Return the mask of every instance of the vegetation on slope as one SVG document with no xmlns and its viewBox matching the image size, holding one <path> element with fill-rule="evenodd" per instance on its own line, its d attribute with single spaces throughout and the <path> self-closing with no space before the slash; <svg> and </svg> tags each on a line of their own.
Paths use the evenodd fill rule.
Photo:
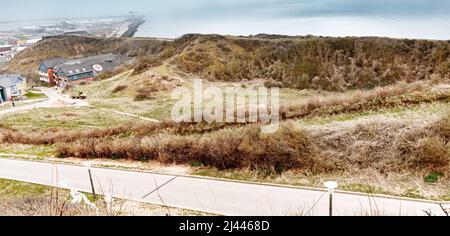
<svg viewBox="0 0 450 236">
<path fill-rule="evenodd" d="M 143 73 L 152 67 L 166 63 L 173 65 L 180 71 L 211 80 L 222 81 L 237 81 L 259 79 L 274 81 L 285 87 L 301 89 L 307 88 L 340 91 L 356 88 L 370 88 L 387 85 L 400 81 L 410 82 L 450 76 L 450 41 L 437 41 L 379 38 L 360 38 L 294 37 L 263 35 L 244 37 L 188 34 L 173 41 L 166 41 L 143 38 L 120 39 L 67 36 L 45 40 L 19 54 L 10 64 L 8 70 L 19 71 L 32 78 L 36 77 L 36 69 L 39 61 L 53 57 L 77 57 L 103 53 L 117 53 L 129 58 L 136 58 L 135 74 Z"/>
<path fill-rule="evenodd" d="M 72 203 L 73 196 L 66 190 L 28 183 L 4 179 L 0 179 L 0 216 L 131 216 L 138 216 L 179 215 L 183 216 L 188 215 L 203 215 L 207 214 L 188 210 L 153 205 L 118 199 L 99 198 L 93 199 L 92 194 L 85 194 L 89 201 L 96 206 L 97 210 L 83 203 Z"/>
<path fill-rule="evenodd" d="M 381 173 L 411 171 L 423 172 L 432 171 L 448 174 L 450 162 L 448 119 L 444 119 L 432 125 L 411 130 L 404 124 L 374 123 L 345 130 L 338 135 L 325 133 L 313 134 L 287 123 L 283 124 L 275 134 L 261 134 L 259 126 L 250 126 L 242 128 L 226 129 L 201 135 L 191 135 L 187 136 L 161 133 L 141 137 L 82 139 L 72 143 L 61 143 L 57 148 L 61 156 L 70 156 L 84 158 L 103 158 L 145 160 L 155 160 L 165 163 L 189 164 L 197 163 L 222 169 L 246 168 L 257 169 L 280 173 L 286 170 L 296 169 L 316 174 L 349 171 L 354 171 L 358 169 L 375 169 Z"/>
<path fill-rule="evenodd" d="M 71 111 L 49 117 L 59 121 L 49 127 L 45 121 L 38 124 L 42 128 L 22 127 L 9 121 L 0 123 L 0 143 L 12 144 L 51 145 L 59 157 L 124 159 L 193 165 L 232 171 L 248 170 L 266 173 L 281 173 L 287 171 L 317 176 L 325 173 L 331 176 L 376 173 L 386 178 L 393 173 L 429 180 L 438 178 L 441 183 L 448 183 L 450 170 L 449 125 L 448 115 L 435 120 L 427 117 L 428 123 L 384 119 L 363 124 L 332 128 L 322 125 L 309 129 L 303 125 L 313 119 L 332 119 L 337 116 L 357 117 L 363 113 L 390 112 L 438 103 L 447 108 L 450 97 L 448 82 L 450 75 L 450 42 L 378 38 L 348 38 L 292 37 L 264 35 L 249 37 L 239 37 L 212 35 L 186 35 L 172 42 L 144 39 L 108 39 L 73 37 L 67 42 L 61 38 L 44 41 L 16 58 L 10 68 L 33 68 L 43 53 L 49 57 L 58 55 L 51 45 L 55 44 L 59 48 L 70 48 L 80 40 L 85 47 L 82 55 L 71 49 L 64 55 L 69 57 L 108 52 L 115 52 L 135 59 L 134 70 L 121 77 L 85 85 L 69 91 L 79 90 L 88 94 L 88 101 L 97 108 L 92 108 L 92 121 L 102 120 L 98 108 L 109 108 L 154 118 L 163 119 L 168 115 L 160 109 L 171 104 L 168 94 L 171 89 L 196 76 L 208 79 L 211 84 L 226 84 L 233 82 L 246 86 L 256 79 L 268 87 L 281 86 L 287 91 L 295 91 L 295 96 L 281 95 L 288 97 L 281 110 L 283 122 L 279 131 L 274 134 L 260 134 L 260 124 L 178 124 L 168 121 L 159 123 L 127 122 L 115 117 L 112 123 L 89 127 L 87 121 L 70 128 L 61 116 L 71 117 Z M 300 89 L 309 89 L 319 96 L 307 98 L 298 96 Z M 182 74 L 184 78 L 174 79 Z"/>
<path fill-rule="evenodd" d="M 211 80 L 226 81 L 234 81 L 249 80 L 257 78 L 276 81 L 287 87 L 301 89 L 307 88 L 342 91 L 351 88 L 370 88 L 387 85 L 400 81 L 410 82 L 420 80 L 425 80 L 436 77 L 448 77 L 450 73 L 450 41 L 435 41 L 380 38 L 350 38 L 297 37 L 269 36 L 237 37 L 213 35 L 185 35 L 175 41 L 165 49 L 166 54 L 172 54 L 171 63 L 177 66 L 181 71 L 191 73 Z"/>
<path fill-rule="evenodd" d="M 22 120 L 30 117 L 3 122 L 4 126 L 0 138 L 0 142 L 11 143 L 34 144 L 38 145 L 60 143 L 71 143 L 77 140 L 116 136 L 135 137 L 141 137 L 161 133 L 180 135 L 204 134 L 213 132 L 221 129 L 245 126 L 244 124 L 214 123 L 210 124 L 202 123 L 177 123 L 167 120 L 160 123 L 129 122 L 114 116 L 108 121 L 102 119 L 103 111 L 99 111 L 93 108 L 78 111 L 85 113 L 82 117 L 91 119 L 96 126 L 88 129 L 79 129 L 71 130 L 69 126 L 88 126 L 89 122 L 81 120 L 74 111 L 69 112 L 66 108 L 54 113 L 55 121 L 50 121 L 51 116 L 47 115 L 39 121 L 33 121 L 40 126 L 44 125 L 45 129 L 36 130 L 32 127 L 25 130 L 27 123 Z M 344 93 L 338 96 L 332 95 L 321 97 L 315 97 L 284 106 L 282 110 L 282 120 L 295 120 L 301 118 L 308 118 L 321 117 L 339 114 L 349 114 L 380 110 L 384 109 L 404 107 L 435 102 L 448 102 L 450 98 L 450 88 L 437 86 L 427 82 L 409 84 L 401 83 L 381 88 L 377 88 L 363 92 Z M 33 117 L 40 113 L 34 112 Z M 121 122 L 126 124 L 116 125 Z M 20 126 L 15 125 L 19 122 Z"/>
</svg>

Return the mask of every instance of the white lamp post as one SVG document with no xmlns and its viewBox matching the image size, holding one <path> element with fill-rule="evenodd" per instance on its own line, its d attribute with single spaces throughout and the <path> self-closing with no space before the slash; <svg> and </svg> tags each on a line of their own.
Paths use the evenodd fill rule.
<svg viewBox="0 0 450 236">
<path fill-rule="evenodd" d="M 329 197 L 329 215 L 332 216 L 333 216 L 333 196 L 334 190 L 338 187 L 338 183 L 334 181 L 328 181 L 324 183 L 324 186 L 328 189 Z"/>
</svg>

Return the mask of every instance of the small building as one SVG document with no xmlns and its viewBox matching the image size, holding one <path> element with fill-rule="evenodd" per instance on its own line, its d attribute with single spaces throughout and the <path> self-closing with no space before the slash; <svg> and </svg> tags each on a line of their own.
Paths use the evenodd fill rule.
<svg viewBox="0 0 450 236">
<path fill-rule="evenodd" d="M 16 46 L 20 40 L 20 39 L 16 37 L 12 37 L 12 36 L 8 38 L 8 44 Z"/>
<path fill-rule="evenodd" d="M 58 68 L 56 72 L 56 76 L 58 79 L 58 86 L 63 87 L 70 85 L 78 84 L 83 81 L 89 81 L 99 74 L 105 72 L 111 71 L 125 63 L 121 56 L 113 54 L 103 54 L 105 55 L 100 55 L 83 58 L 79 59 L 69 60 L 61 64 Z"/>
<path fill-rule="evenodd" d="M 12 58 L 12 45 L 3 45 L 1 46 L 0 47 L 0 63 L 2 63 L 10 61 Z"/>
<path fill-rule="evenodd" d="M 0 48 L 0 53 L 8 52 L 12 51 L 12 45 L 1 45 Z"/>
<path fill-rule="evenodd" d="M 4 103 L 3 102 L 15 100 L 25 95 L 27 88 L 27 83 L 25 78 L 19 75 L 0 75 L 0 103 Z"/>
<path fill-rule="evenodd" d="M 57 80 L 55 76 L 56 71 L 59 67 L 59 66 L 65 62 L 65 58 L 53 58 L 42 61 L 39 66 L 38 71 L 40 78 L 41 81 L 46 82 L 53 86 L 57 84 Z"/>
</svg>

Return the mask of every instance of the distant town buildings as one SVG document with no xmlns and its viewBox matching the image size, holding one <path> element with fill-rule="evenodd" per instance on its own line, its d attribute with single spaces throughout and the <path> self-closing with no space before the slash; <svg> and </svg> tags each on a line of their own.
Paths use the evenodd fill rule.
<svg viewBox="0 0 450 236">
<path fill-rule="evenodd" d="M 13 55 L 13 45 L 0 45 L 0 63 L 4 63 L 10 61 L 12 59 Z"/>
<path fill-rule="evenodd" d="M 0 103 L 3 103 L 7 101 L 12 101 L 25 95 L 27 88 L 27 83 L 25 78 L 19 75 L 0 75 Z"/>
<path fill-rule="evenodd" d="M 79 36 L 93 36 L 116 37 L 132 37 L 138 28 L 144 21 L 143 16 L 134 13 L 129 16 L 116 17 L 113 19 L 89 19 L 73 21 L 71 20 L 65 20 L 53 23 L 33 26 L 25 26 L 19 27 L 15 30 L 0 29 L 0 64 L 4 64 L 13 59 L 16 54 L 43 39 L 44 39 L 68 35 Z"/>
<path fill-rule="evenodd" d="M 68 85 L 76 85 L 83 81 L 90 81 L 96 76 L 104 72 L 112 71 L 119 66 L 125 63 L 121 56 L 113 54 L 105 54 L 78 59 L 66 60 L 62 58 L 52 58 L 41 62 L 38 69 L 40 80 L 48 83 L 53 86 L 56 85 L 60 87 L 64 87 Z"/>
<path fill-rule="evenodd" d="M 41 38 L 39 37 L 24 39 L 20 39 L 16 37 L 7 35 L 1 35 L 0 33 L 0 63 L 5 63 L 9 61 L 19 52 L 30 46 L 31 46 L 41 40 Z"/>
</svg>

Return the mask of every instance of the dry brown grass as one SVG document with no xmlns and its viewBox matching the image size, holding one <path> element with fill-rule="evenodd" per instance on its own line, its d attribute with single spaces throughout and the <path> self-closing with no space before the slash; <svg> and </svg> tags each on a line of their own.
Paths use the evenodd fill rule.
<svg viewBox="0 0 450 236">
<path fill-rule="evenodd" d="M 334 166 L 333 171 L 359 171 L 367 169 L 375 170 L 382 174 L 412 172 L 416 175 L 423 175 L 432 172 L 447 173 L 450 169 L 450 141 L 447 129 L 450 123 L 447 117 L 437 122 L 423 126 L 419 124 L 410 124 L 403 122 L 378 121 L 357 125 L 350 128 L 318 131 L 313 134 L 313 138 L 318 149 L 322 160 L 329 162 L 328 166 Z"/>
<path fill-rule="evenodd" d="M 136 94 L 134 98 L 134 101 L 142 101 L 151 99 L 155 99 L 155 98 L 154 94 L 159 91 L 158 90 L 151 88 L 141 88 L 136 91 Z"/>
<path fill-rule="evenodd" d="M 82 206 L 76 204 L 72 204 L 66 199 L 59 199 L 60 201 L 58 205 L 55 205 L 54 199 L 47 196 L 42 196 L 36 197 L 24 197 L 18 198 L 11 200 L 2 200 L 2 203 L 0 205 L 0 215 L 5 216 L 95 216 L 96 214 L 95 210 Z"/>
<path fill-rule="evenodd" d="M 312 159 L 314 152 L 309 138 L 302 130 L 286 125 L 274 134 L 261 134 L 259 127 L 255 126 L 238 129 L 227 129 L 204 135 L 181 136 L 166 134 L 145 137 L 141 138 L 104 140 L 106 139 L 89 140 L 73 143 L 60 144 L 57 148 L 59 153 L 63 156 L 99 158 L 131 159 L 138 160 L 155 160 L 165 163 L 190 164 L 197 163 L 222 169 L 241 168 L 249 167 L 255 169 L 264 169 L 272 171 L 281 172 L 286 169 L 299 168 L 312 168 L 315 163 Z"/>
<path fill-rule="evenodd" d="M 4 127 L 0 128 L 0 143 L 16 143 L 21 144 L 44 145 L 59 143 L 70 143 L 86 139 L 106 138 L 118 136 L 123 137 L 140 137 L 160 133 L 167 133 L 183 135 L 208 133 L 222 129 L 228 126 L 225 124 L 188 123 L 177 123 L 169 121 L 157 123 L 153 122 L 129 122 L 118 126 L 107 128 L 99 128 L 87 130 L 69 130 L 61 128 L 53 128 L 42 131 L 26 131 L 10 129 L 9 127 Z"/>
<path fill-rule="evenodd" d="M 429 169 L 433 171 L 442 172 L 446 171 L 450 161 L 450 144 L 447 144 L 448 140 L 438 137 L 427 137 L 420 140 L 415 147 L 414 154 L 409 164 L 413 167 L 423 167 Z"/>
<path fill-rule="evenodd" d="M 163 163 L 190 164 L 199 164 L 224 169 L 232 169 L 249 168 L 256 170 L 280 173 L 286 170 L 298 170 L 310 173 L 333 173 L 354 171 L 370 169 L 383 173 L 411 171 L 422 174 L 427 172 L 436 171 L 448 173 L 450 165 L 449 140 L 445 128 L 449 126 L 448 122 L 441 121 L 430 126 L 414 128 L 400 123 L 371 123 L 364 125 L 357 125 L 351 129 L 310 133 L 297 127 L 289 122 L 282 125 L 278 132 L 271 134 L 261 134 L 257 125 L 242 128 L 226 129 L 201 135 L 190 135 L 184 136 L 173 134 L 160 134 L 135 138 L 94 139 L 84 140 L 73 143 L 63 143 L 58 145 L 57 149 L 61 156 L 69 156 L 83 158 L 103 158 L 144 160 L 155 160 Z"/>
<path fill-rule="evenodd" d="M 0 142 L 5 143 L 15 143 L 41 145 L 52 144 L 62 142 L 74 142 L 81 139 L 91 139 L 121 135 L 125 135 L 128 133 L 132 133 L 143 134 L 141 133 L 149 134 L 157 130 L 171 125 L 168 123 L 129 123 L 115 127 L 86 130 L 70 130 L 54 128 L 42 132 L 38 131 L 34 132 L 20 131 L 7 129 L 2 131 L 0 135 Z"/>
<path fill-rule="evenodd" d="M 112 91 L 112 93 L 117 93 L 123 91 L 127 89 L 127 86 L 125 85 L 119 85 L 115 87 Z"/>
<path fill-rule="evenodd" d="M 297 170 L 308 173 L 332 173 L 362 171 L 369 169 L 377 171 L 382 174 L 409 172 L 420 175 L 432 172 L 448 173 L 450 165 L 450 118 L 445 118 L 426 126 L 414 126 L 400 122 L 373 122 L 354 126 L 349 128 L 311 132 L 300 129 L 292 122 L 284 122 L 278 132 L 271 134 L 260 134 L 259 125 L 250 125 L 245 127 L 229 128 L 194 125 L 187 125 L 167 123 L 155 124 L 125 125 L 115 128 L 86 131 L 35 133 L 29 133 L 10 131 L 2 132 L 2 142 L 41 144 L 57 144 L 57 151 L 61 157 L 122 159 L 146 161 L 153 160 L 168 164 L 190 164 L 210 166 L 220 169 L 234 169 L 247 168 L 275 173 L 279 173 L 286 170 Z"/>
<path fill-rule="evenodd" d="M 49 195 L 32 196 L 8 198 L 4 199 L 0 197 L 0 216 L 176 216 L 199 215 L 208 215 L 207 213 L 203 213 L 180 209 L 135 202 L 119 199 L 114 199 L 108 203 L 103 199 L 99 199 L 94 202 L 99 211 L 97 211 L 83 204 L 77 204 L 71 203 L 71 198 L 68 194 L 61 191 L 59 195 L 47 196 Z"/>
<path fill-rule="evenodd" d="M 190 73 L 203 78 L 219 81 L 240 81 L 258 78 L 277 81 L 285 87 L 300 89 L 318 89 L 338 91 L 346 91 L 352 89 L 365 89 L 388 85 L 401 81 L 411 82 L 416 81 L 430 80 L 433 76 L 441 76 L 447 79 L 450 71 L 448 59 L 449 51 L 449 41 L 403 40 L 371 37 L 357 38 L 297 37 L 273 36 L 258 35 L 249 37 L 239 37 L 215 35 L 196 35 L 190 34 L 175 40 L 168 51 L 173 55 L 169 62 L 183 72 Z"/>
<path fill-rule="evenodd" d="M 315 97 L 310 99 L 305 102 L 298 105 L 292 105 L 281 108 L 282 118 L 287 119 L 300 118 L 317 116 L 369 111 L 376 111 L 381 109 L 405 106 L 416 105 L 422 103 L 428 103 L 436 101 L 450 101 L 450 90 L 436 91 L 432 91 L 432 87 L 429 83 L 425 82 L 410 84 L 404 82 L 400 82 L 393 85 L 382 87 L 378 87 L 372 90 L 362 91 L 358 91 L 352 94 L 346 94 L 341 96 L 327 97 L 323 98 L 319 97 Z"/>
<path fill-rule="evenodd" d="M 224 169 L 246 168 L 266 170 L 270 172 L 280 172 L 292 169 L 315 173 L 351 171 L 369 169 L 376 170 L 382 173 L 412 171 L 419 173 L 431 171 L 445 172 L 449 170 L 449 159 L 450 119 L 446 117 L 432 125 L 412 127 L 405 123 L 375 122 L 339 130 L 310 133 L 297 128 L 289 122 L 284 122 L 277 133 L 264 135 L 259 132 L 260 125 L 209 124 L 192 124 L 188 123 L 178 124 L 172 122 L 152 123 L 129 123 L 117 127 L 79 131 L 69 131 L 61 129 L 52 129 L 41 132 L 29 132 L 6 129 L 0 133 L 0 142 L 6 143 L 39 144 L 57 144 L 57 151 L 61 157 L 98 158 L 139 160 L 155 160 L 162 163 L 199 164 Z M 358 112 L 411 105 L 436 101 L 447 101 L 449 97 L 448 89 L 435 89 L 428 83 L 417 83 L 413 84 L 399 83 L 398 84 L 338 97 L 312 99 L 302 104 L 284 109 L 284 119 L 294 119 L 298 117 L 308 117 Z"/>
</svg>

